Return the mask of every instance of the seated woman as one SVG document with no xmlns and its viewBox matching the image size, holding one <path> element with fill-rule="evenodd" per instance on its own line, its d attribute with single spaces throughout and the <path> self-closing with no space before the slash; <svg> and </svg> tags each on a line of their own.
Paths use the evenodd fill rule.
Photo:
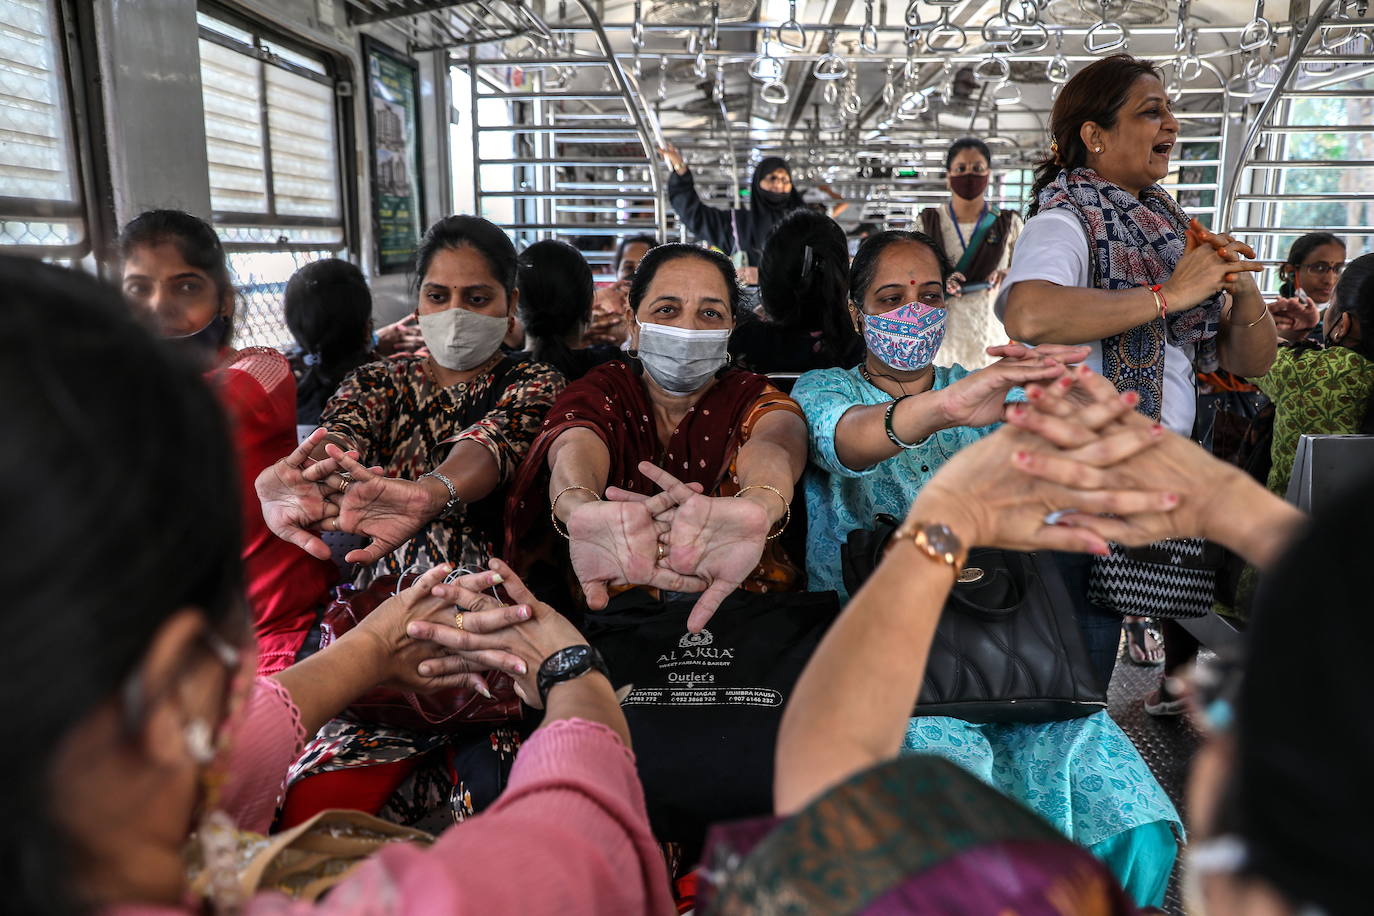
<svg viewBox="0 0 1374 916">
<path fill-rule="evenodd" d="M 174 340 L 207 372 L 222 405 L 231 417 L 242 492 L 242 555 L 247 577 L 247 593 L 259 647 L 258 670 L 265 675 L 282 669 L 310 650 L 310 633 L 321 615 L 329 586 L 337 574 L 326 553 L 314 557 L 272 535 L 257 505 L 252 486 L 257 475 L 295 445 L 296 388 L 287 361 L 278 351 L 260 346 L 236 350 L 231 346 L 235 299 L 223 248 L 213 229 L 200 219 L 180 211 L 158 210 L 145 212 L 125 226 L 119 241 L 124 295 L 136 307 L 150 314 L 163 336 Z"/>
<path fill-rule="evenodd" d="M 558 240 L 545 240 L 531 245 L 520 254 L 517 263 L 517 286 L 519 294 L 519 315 L 525 329 L 525 346 L 532 359 L 555 367 L 569 382 L 579 378 L 594 366 L 621 356 L 619 349 L 611 346 L 586 346 L 584 334 L 591 319 L 594 290 L 592 272 L 583 255 L 571 245 Z"/>
<path fill-rule="evenodd" d="M 830 218 L 805 208 L 788 214 L 772 232 L 764 249 L 759 274 L 762 316 L 744 318 L 731 338 L 731 351 L 741 366 L 758 372 L 803 372 L 813 369 L 839 367 L 848 368 L 858 363 L 863 354 L 862 340 L 855 331 L 846 310 L 849 258 L 844 231 Z"/>
<path fill-rule="evenodd" d="M 347 561 L 375 564 L 377 574 L 446 562 L 479 569 L 496 553 L 504 532 L 501 509 L 505 486 L 521 462 L 549 405 L 563 388 L 563 377 L 549 366 L 499 352 L 518 303 L 515 250 L 506 233 L 485 219 L 453 215 L 431 226 L 417 251 L 418 321 L 429 353 L 365 364 L 348 375 L 322 414 L 321 427 L 310 439 L 310 457 L 318 461 L 343 450 L 357 452 L 364 464 L 381 466 L 387 476 L 350 490 L 351 479 L 337 474 L 317 483 L 306 478 L 305 471 L 282 458 L 259 477 L 257 484 L 265 519 L 277 534 L 324 558 L 329 551 L 311 529 L 345 530 L 371 537 L 371 544 L 348 554 Z"/>
<path fill-rule="evenodd" d="M 932 365 L 941 342 L 948 265 L 924 234 L 890 230 L 867 239 L 851 268 L 851 307 L 869 348 L 865 361 L 853 370 L 820 370 L 804 374 L 793 390 L 807 417 L 813 466 L 806 484 L 809 519 L 807 567 L 811 587 L 845 590 L 840 575 L 840 548 L 851 530 L 871 527 L 878 512 L 900 516 L 946 462 L 993 431 L 1015 386 L 1060 377 L 1064 363 L 1081 361 L 1088 348 L 1046 345 L 1033 351 L 1014 344 L 990 349 L 1000 360 L 977 372 Z M 1130 741 L 1104 711 L 1085 718 L 1040 724 L 976 724 L 937 715 L 912 718 L 904 744 L 906 751 L 944 755 L 1007 794 L 1021 800 L 1107 861 L 1130 891 L 1146 904 L 1162 901 L 1176 849 L 1170 825 L 1179 821 L 1171 803 Z"/>
<path fill-rule="evenodd" d="M 355 368 L 379 358 L 373 342 L 371 292 L 360 269 L 349 262 L 332 257 L 309 263 L 294 273 L 287 283 L 283 300 L 285 321 L 296 342 L 296 348 L 286 354 L 296 380 L 297 425 L 317 428 L 326 402 L 333 397 L 344 377 Z"/>
<path fill-rule="evenodd" d="M 552 409 L 513 487 L 508 508 L 508 555 L 556 583 L 570 562 L 589 609 L 604 609 L 611 590 L 642 584 L 674 591 L 702 592 L 688 625 L 696 633 L 734 588 L 775 591 L 796 588 L 799 573 L 769 535 L 786 527 L 795 484 L 806 463 L 805 425 L 798 406 L 759 375 L 727 367 L 727 349 L 739 293 L 731 263 L 718 253 L 678 243 L 652 249 L 640 264 L 629 292 L 630 357 L 598 366 L 567 388 Z M 680 505 L 657 507 L 644 498 L 677 483 L 676 477 L 699 489 Z M 549 518 L 570 540 L 566 556 L 558 546 L 532 545 L 532 532 L 547 531 Z M 656 510 L 673 512 L 672 523 L 656 530 Z"/>
<path fill-rule="evenodd" d="M 348 561 L 374 564 L 374 575 L 445 563 L 480 569 L 497 553 L 504 530 L 502 511 L 505 490 L 564 380 L 554 368 L 502 354 L 498 349 L 517 305 L 515 250 L 505 232 L 482 218 L 454 215 L 434 224 L 426 234 L 417 253 L 418 319 L 430 355 L 398 357 L 362 366 L 349 375 L 324 410 L 321 427 L 297 449 L 258 476 L 257 490 L 267 522 L 277 533 L 324 557 L 329 554 L 314 529 L 349 531 L 371 537 L 371 543 L 346 555 Z M 489 804 L 502 790 L 520 734 L 514 728 L 474 726 L 462 731 L 425 733 L 364 725 L 346 716 L 331 720 L 312 741 L 296 770 L 283 821 L 293 825 L 327 807 L 353 807 L 412 825 L 431 817 L 461 819 Z M 381 466 L 384 473 L 360 478 L 328 471 L 344 450 L 357 454 L 364 466 Z"/>
<path fill-rule="evenodd" d="M 1195 763 L 1189 797 L 1194 837 L 1187 877 L 1206 897 L 1188 897 L 1188 912 L 1353 914 L 1366 911 L 1369 841 L 1309 827 L 1339 821 L 1365 775 L 1364 758 L 1282 724 L 1300 715 L 1291 687 L 1295 675 L 1336 700 L 1323 706 L 1318 727 L 1347 733 L 1372 693 L 1355 657 L 1369 619 L 1347 612 L 1363 598 L 1355 577 L 1322 576 L 1314 595 L 1309 570 L 1329 563 L 1359 563 L 1370 547 L 1367 518 L 1374 487 L 1366 487 L 1331 526 L 1300 537 L 1302 514 L 1180 435 L 1154 429 L 1108 381 L 1081 369 L 1074 381 L 1091 406 L 1067 401 L 1062 386 L 1049 386 L 1013 423 L 955 456 L 918 495 L 883 562 L 847 607 L 807 666 L 788 705 L 779 739 L 776 790 L 780 824 L 746 824 L 722 830 L 703 871 L 717 881 L 707 912 L 729 914 L 771 911 L 938 914 L 1139 914 L 1098 862 L 1056 836 L 1047 823 L 938 757 L 896 757 L 944 602 L 971 544 L 1019 550 L 1107 551 L 1107 540 L 1136 545 L 1167 537 L 1205 537 L 1227 545 L 1261 566 L 1272 565 L 1290 540 L 1295 547 L 1277 569 L 1284 586 L 1258 614 L 1238 717 L 1230 690 L 1219 690 L 1204 708 L 1207 719 L 1229 732 L 1211 740 Z M 1332 646 L 1349 645 L 1348 664 L 1332 663 Z M 1316 617 L 1290 613 L 1295 606 L 1312 607 Z M 1057 524 L 1046 520 L 1046 509 L 1061 513 Z M 827 881 L 841 867 L 848 881 Z"/>
<path fill-rule="evenodd" d="M 611 270 L 616 278 L 614 282 L 596 289 L 590 326 L 585 337 L 589 345 L 605 344 L 620 347 L 629 333 L 625 318 L 628 289 L 639 263 L 647 252 L 659 244 L 656 237 L 648 235 L 623 236 L 617 244 Z"/>
<path fill-rule="evenodd" d="M 430 594 L 443 569 L 370 615 L 358 629 L 275 679 L 252 679 L 254 644 L 243 596 L 238 475 L 229 425 L 199 367 L 159 343 L 130 317 L 112 290 L 84 276 L 23 259 L 0 259 L 0 395 L 10 447 L 0 457 L 6 540 L 0 571 L 11 590 L 0 641 L 12 703 L 7 713 L 25 747 L 0 764 L 7 789 L 2 880 L 7 908 L 17 912 L 305 914 L 350 912 L 671 913 L 663 862 L 652 841 L 619 707 L 606 679 L 594 672 L 547 685 L 544 723 L 522 748 L 507 796 L 479 822 L 451 828 L 431 846 L 392 842 L 347 876 L 311 874 L 335 889 L 322 905 L 241 887 L 234 829 L 264 832 L 305 733 L 361 692 L 386 679 L 418 691 L 446 684 L 416 672 L 436 648 L 406 635 L 407 626 L 454 619 L 453 600 Z M 538 704 L 541 660 L 583 642 L 574 629 L 498 566 L 519 605 L 473 614 L 471 629 L 488 630 L 531 613 L 499 637 L 510 650 L 497 656 L 504 671 L 526 670 L 520 689 Z M 186 853 L 208 866 L 209 901 L 191 893 Z M 32 346 L 57 314 L 65 328 L 39 349 Z M 488 572 L 467 582 L 476 589 L 492 581 Z M 199 283 L 188 273 L 171 291 Z"/>
<path fill-rule="evenodd" d="M 1294 242 L 1279 271 L 1281 282 L 1279 297 L 1269 307 L 1281 338 L 1293 342 L 1307 340 L 1320 344 L 1324 342 L 1322 324 L 1323 314 L 1333 295 L 1345 265 L 1347 254 L 1345 242 L 1327 231 L 1304 234 Z"/>
</svg>

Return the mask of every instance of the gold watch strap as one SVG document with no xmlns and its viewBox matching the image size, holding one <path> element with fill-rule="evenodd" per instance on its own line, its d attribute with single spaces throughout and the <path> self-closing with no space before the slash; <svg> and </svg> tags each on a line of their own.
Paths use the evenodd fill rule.
<svg viewBox="0 0 1374 916">
<path fill-rule="evenodd" d="M 954 531 L 942 523 L 919 520 L 908 520 L 896 529 L 889 541 L 887 549 L 890 550 L 901 541 L 909 539 L 916 548 L 930 558 L 949 566 L 957 576 L 962 568 L 967 557 L 967 549 Z"/>
</svg>

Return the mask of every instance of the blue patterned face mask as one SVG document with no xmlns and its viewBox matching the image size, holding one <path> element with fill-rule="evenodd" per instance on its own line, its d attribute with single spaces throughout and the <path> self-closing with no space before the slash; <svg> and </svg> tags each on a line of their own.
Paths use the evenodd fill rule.
<svg viewBox="0 0 1374 916">
<path fill-rule="evenodd" d="M 885 364 L 900 371 L 918 371 L 930 365 L 942 344 L 945 333 L 947 310 L 917 302 L 911 302 L 879 315 L 865 315 L 864 336 L 869 352 Z"/>
</svg>

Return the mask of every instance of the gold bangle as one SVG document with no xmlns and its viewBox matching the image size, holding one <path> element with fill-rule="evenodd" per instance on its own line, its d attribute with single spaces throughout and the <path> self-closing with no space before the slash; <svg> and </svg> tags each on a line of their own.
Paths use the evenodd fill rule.
<svg viewBox="0 0 1374 916">
<path fill-rule="evenodd" d="M 749 490 L 757 488 L 767 490 L 773 493 L 783 502 L 785 509 L 785 514 L 777 531 L 767 536 L 767 540 L 772 540 L 780 536 L 785 530 L 790 520 L 790 504 L 780 491 L 772 485 L 754 484 L 745 487 L 735 494 L 736 498 L 741 497 Z"/>
<path fill-rule="evenodd" d="M 1267 303 L 1264 303 L 1261 314 L 1255 321 L 1245 325 L 1247 329 L 1254 327 L 1270 314 Z"/>
<path fill-rule="evenodd" d="M 564 488 L 554 499 L 551 504 L 550 514 L 552 526 L 556 532 L 566 539 L 570 540 L 570 535 L 566 530 L 560 529 L 556 509 L 559 501 L 565 494 L 571 490 L 583 490 L 591 494 L 596 501 L 601 501 L 602 497 L 594 490 L 588 487 L 579 485 L 573 485 Z"/>
</svg>

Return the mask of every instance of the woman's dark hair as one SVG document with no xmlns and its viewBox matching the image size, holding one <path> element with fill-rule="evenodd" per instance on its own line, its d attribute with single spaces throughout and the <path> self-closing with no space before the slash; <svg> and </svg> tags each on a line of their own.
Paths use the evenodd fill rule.
<svg viewBox="0 0 1374 916">
<path fill-rule="evenodd" d="M 846 310 L 848 286 L 848 247 L 843 229 L 827 216 L 803 209 L 791 212 L 774 229 L 764 249 L 759 272 L 760 295 L 764 311 L 772 322 L 785 328 L 822 332 L 819 341 L 822 355 L 840 366 L 855 350 L 860 343 Z"/>
<path fill-rule="evenodd" d="M 5 678 L 7 722 L 17 747 L 0 761 L 0 779 L 5 787 L 0 805 L 0 877 L 9 911 L 36 913 L 81 912 L 85 905 L 73 883 L 85 855 L 55 824 L 52 768 L 62 740 L 97 708 L 118 698 L 162 625 L 181 608 L 199 608 L 217 632 L 239 643 L 245 639 L 238 474 L 224 413 L 198 368 L 171 345 L 159 340 L 133 315 L 117 291 L 83 275 L 32 261 L 0 256 L 0 402 L 8 447 L 0 451 L 0 500 L 4 504 L 0 577 L 7 589 L 7 609 L 0 617 L 0 656 Z M 62 334 L 50 334 L 54 315 L 62 315 Z"/>
<path fill-rule="evenodd" d="M 480 217 L 468 215 L 453 215 L 437 221 L 426 232 L 417 249 L 414 284 L 417 290 L 424 278 L 434 257 L 439 250 L 471 246 L 486 260 L 493 274 L 508 294 L 515 290 L 517 282 L 516 250 L 508 235 L 492 222 Z"/>
<path fill-rule="evenodd" d="M 927 247 L 935 257 L 939 266 L 942 283 L 947 282 L 952 270 L 952 265 L 931 237 L 922 232 L 907 230 L 887 230 L 866 238 L 851 262 L 849 274 L 849 298 L 855 304 L 861 306 L 865 295 L 875 278 L 880 255 L 891 245 L 901 242 L 915 242 Z"/>
<path fill-rule="evenodd" d="M 973 149 L 979 152 L 984 158 L 990 170 L 993 162 L 989 148 L 985 142 L 975 137 L 964 137 L 953 142 L 947 150 L 945 161 L 946 172 L 949 171 L 956 156 L 965 149 Z"/>
<path fill-rule="evenodd" d="M 518 257 L 519 314 L 525 328 L 528 348 L 535 359 L 553 366 L 568 376 L 571 368 L 571 351 L 567 338 L 587 325 L 590 320 L 594 296 L 593 274 L 584 256 L 574 247 L 562 241 L 544 240 L 529 246 Z"/>
<path fill-rule="evenodd" d="M 225 252 L 218 236 L 209 223 L 184 211 L 169 209 L 157 209 L 143 212 L 125 225 L 119 236 L 117 244 L 120 263 L 126 262 L 136 248 L 169 243 L 175 247 L 185 263 L 206 273 L 215 285 L 217 294 L 221 300 L 233 294 L 233 286 Z M 232 341 L 233 321 L 230 317 L 225 341 Z"/>
<path fill-rule="evenodd" d="M 1088 151 L 1080 135 L 1082 125 L 1091 121 L 1106 129 L 1113 128 L 1135 82 L 1142 77 L 1149 76 L 1162 79 L 1161 71 L 1151 62 L 1124 54 L 1116 54 L 1092 63 L 1076 74 L 1062 87 L 1052 109 L 1049 130 L 1058 150 L 1045 157 L 1036 168 L 1027 214 L 1034 215 L 1038 209 L 1038 196 L 1062 171 L 1086 167 Z"/>
<path fill-rule="evenodd" d="M 284 296 L 284 310 L 286 323 L 298 345 L 311 363 L 297 382 L 297 404 L 311 404 L 331 398 L 346 374 L 369 360 L 371 353 L 372 298 L 367 282 L 358 267 L 346 261 L 330 258 L 310 263 L 298 270 L 288 281 Z"/>
<path fill-rule="evenodd" d="M 681 243 L 671 243 L 652 248 L 641 262 L 631 282 L 628 299 L 631 310 L 637 313 L 649 286 L 660 268 L 669 262 L 683 258 L 697 258 L 714 266 L 721 274 L 727 288 L 731 317 L 737 315 L 740 304 L 741 294 L 734 268 L 730 260 L 718 251 Z"/>
<path fill-rule="evenodd" d="M 617 271 L 627 249 L 634 244 L 645 244 L 651 250 L 659 245 L 658 239 L 652 235 L 637 235 L 622 237 L 617 244 L 612 267 Z"/>
<path fill-rule="evenodd" d="M 1293 267 L 1294 271 L 1280 286 L 1280 296 L 1291 297 L 1295 295 L 1297 290 L 1296 277 L 1296 269 L 1302 266 L 1310 255 L 1318 248 L 1331 243 L 1346 248 L 1345 242 L 1330 232 L 1317 232 L 1303 235 L 1296 240 L 1291 247 L 1282 267 Z"/>
<path fill-rule="evenodd" d="M 1352 800 L 1363 796 L 1374 751 L 1374 732 L 1366 721 L 1374 698 L 1374 681 L 1368 674 L 1366 650 L 1374 638 L 1374 617 L 1364 612 L 1369 600 L 1367 580 L 1360 573 L 1374 548 L 1374 478 L 1369 476 L 1316 511 L 1310 524 L 1292 536 L 1283 557 L 1261 578 L 1248 633 L 1247 665 L 1236 722 L 1236 804 L 1233 811 L 1246 851 L 1245 872 L 1277 888 L 1288 900 L 1334 916 L 1369 912 L 1368 863 L 1374 859 L 1374 836 L 1367 830 L 1344 830 L 1331 826 L 1350 821 Z M 1340 736 L 1334 741 L 1316 739 L 1321 735 Z"/>
<path fill-rule="evenodd" d="M 1374 254 L 1364 254 L 1348 264 L 1336 287 L 1328 308 L 1332 313 L 1330 317 L 1333 324 L 1349 312 L 1358 323 L 1360 330 L 1359 341 L 1350 348 L 1374 362 Z M 1367 435 L 1374 435 L 1374 391 L 1372 391 L 1358 432 Z"/>
</svg>

